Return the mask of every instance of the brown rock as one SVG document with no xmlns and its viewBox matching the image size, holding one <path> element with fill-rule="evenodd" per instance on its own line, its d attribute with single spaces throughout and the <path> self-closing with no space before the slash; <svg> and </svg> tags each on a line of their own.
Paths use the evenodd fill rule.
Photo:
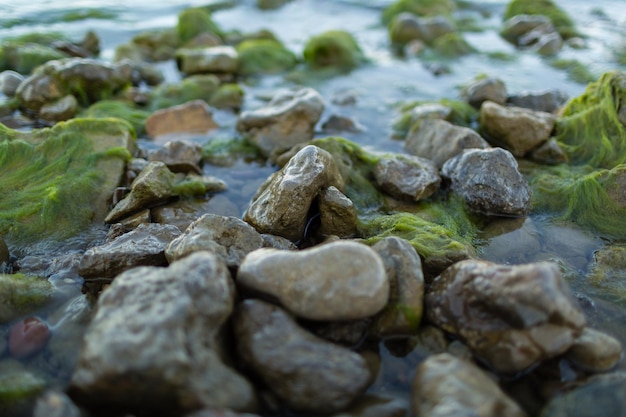
<svg viewBox="0 0 626 417">
<path fill-rule="evenodd" d="M 146 120 L 146 129 L 148 136 L 154 139 L 156 137 L 174 133 L 205 133 L 218 127 L 212 117 L 212 111 L 204 100 L 195 100 L 184 104 L 156 111 Z"/>
</svg>

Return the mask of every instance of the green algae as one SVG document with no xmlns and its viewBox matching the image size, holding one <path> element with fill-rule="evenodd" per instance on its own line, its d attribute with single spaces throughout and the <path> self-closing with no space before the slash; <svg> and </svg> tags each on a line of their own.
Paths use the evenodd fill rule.
<svg viewBox="0 0 626 417">
<path fill-rule="evenodd" d="M 62 240 L 75 235 L 91 224 L 99 215 L 106 197 L 104 188 L 110 192 L 118 184 L 110 184 L 114 172 L 102 171 L 112 161 L 119 161 L 122 168 L 128 155 L 121 157 L 118 147 L 132 135 L 126 122 L 115 119 L 75 119 L 68 122 L 60 123 L 49 129 L 36 130 L 28 133 L 18 132 L 0 125 L 0 226 L 0 233 L 7 241 L 17 245 L 25 245 L 42 240 Z M 99 143 L 106 136 L 110 136 L 119 145 L 106 147 Z"/>
<path fill-rule="evenodd" d="M 576 29 L 573 21 L 568 14 L 551 0 L 512 0 L 507 6 L 504 15 L 504 20 L 507 20 L 515 16 L 524 14 L 529 15 L 542 15 L 548 17 L 561 36 L 565 39 L 568 39 L 579 35 Z"/>
<path fill-rule="evenodd" d="M 354 37 L 348 32 L 341 30 L 330 30 L 310 38 L 306 44 L 303 53 L 304 60 L 312 69 L 329 68 L 333 68 L 347 71 L 355 68 L 365 62 L 365 58 L 360 47 Z"/>
<path fill-rule="evenodd" d="M 10 69 L 18 72 L 22 74 L 29 74 L 37 67 L 44 64 L 49 61 L 67 58 L 68 55 L 53 48 L 48 46 L 35 43 L 7 42 L 3 42 L 2 47 L 2 54 L 4 63 L 2 70 Z"/>
<path fill-rule="evenodd" d="M 50 301 L 55 290 L 48 280 L 42 278 L 27 276 L 23 274 L 0 274 L 0 297 L 3 301 L 0 305 L 0 324 L 8 323 L 19 317 L 30 313 L 42 307 Z"/>
<path fill-rule="evenodd" d="M 210 33 L 218 35 L 222 35 L 222 31 L 216 23 L 212 20 L 210 12 L 203 8 L 191 8 L 182 11 L 178 16 L 177 32 L 181 43 L 185 43 L 190 41 L 195 37 L 203 33 Z"/>
<path fill-rule="evenodd" d="M 238 160 L 243 160 L 247 163 L 254 161 L 259 161 L 263 160 L 260 150 L 252 144 L 246 138 L 236 137 L 220 138 L 213 138 L 202 147 L 203 160 L 212 165 L 225 167 L 234 165 Z"/>
<path fill-rule="evenodd" d="M 212 75 L 195 75 L 187 77 L 179 83 L 165 83 L 158 86 L 152 91 L 149 109 L 153 111 L 174 106 L 198 99 L 209 101 L 220 87 L 220 80 L 216 76 Z"/>
<path fill-rule="evenodd" d="M 398 0 L 383 10 L 382 19 L 383 23 L 387 25 L 391 23 L 394 17 L 401 13 L 406 12 L 412 13 L 418 16 L 452 15 L 450 14 L 456 9 L 454 1 L 450 0 Z"/>
<path fill-rule="evenodd" d="M 547 61 L 548 64 L 554 68 L 566 71 L 568 78 L 577 83 L 584 84 L 595 81 L 597 77 L 583 64 L 579 61 L 571 59 L 552 59 Z"/>
<path fill-rule="evenodd" d="M 114 19 L 118 17 L 118 13 L 109 10 L 97 9 L 76 9 L 65 12 L 60 18 L 59 21 L 64 22 L 73 22 L 90 19 L 106 20 L 110 20 Z"/>
<path fill-rule="evenodd" d="M 220 109 L 224 109 L 224 108 L 237 110 L 242 107 L 245 93 L 242 87 L 236 83 L 227 83 L 221 85 L 215 93 L 211 97 L 209 101 L 210 106 Z"/>
<path fill-rule="evenodd" d="M 145 125 L 146 119 L 150 116 L 150 112 L 138 108 L 134 105 L 122 101 L 112 100 L 102 100 L 95 103 L 85 110 L 79 117 L 96 118 L 108 118 L 112 117 L 124 120 L 132 126 L 136 135 L 141 136 L 145 135 Z"/>
<path fill-rule="evenodd" d="M 289 50 L 279 42 L 271 39 L 246 40 L 237 45 L 237 50 L 239 58 L 239 73 L 243 75 L 247 75 L 275 73 L 286 71 L 293 68 L 297 63 L 297 59 L 294 53 Z"/>
<path fill-rule="evenodd" d="M 470 54 L 476 52 L 476 49 L 467 42 L 460 33 L 447 33 L 435 39 L 432 45 L 433 50 L 439 55 L 445 58 L 454 58 Z"/>
<path fill-rule="evenodd" d="M 44 379 L 24 369 L 18 364 L 10 360 L 6 360 L 0 363 L 0 414 L 6 416 L 18 416 L 31 415 L 35 397 L 45 389 L 47 384 Z"/>
</svg>

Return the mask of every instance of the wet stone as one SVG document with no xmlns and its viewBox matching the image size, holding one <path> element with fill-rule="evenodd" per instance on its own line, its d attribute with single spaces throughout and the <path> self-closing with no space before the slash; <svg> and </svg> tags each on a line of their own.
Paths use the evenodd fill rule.
<svg viewBox="0 0 626 417">
<path fill-rule="evenodd" d="M 201 251 L 208 251 L 218 256 L 230 267 L 238 267 L 245 256 L 249 253 L 263 246 L 263 240 L 258 232 L 251 226 L 238 218 L 221 216 L 216 214 L 205 214 L 189 225 L 184 233 L 169 243 L 165 251 L 165 255 L 170 263 L 196 252 Z"/>
<path fill-rule="evenodd" d="M 121 273 L 99 297 L 95 314 L 86 332 L 77 366 L 71 379 L 70 394 L 76 401 L 93 409 L 167 415 L 180 415 L 203 408 L 223 408 L 238 411 L 254 411 L 256 402 L 253 388 L 242 376 L 224 364 L 222 354 L 225 350 L 220 335 L 233 309 L 235 290 L 227 268 L 221 259 L 207 252 L 198 252 L 166 267 L 140 267 Z"/>
<path fill-rule="evenodd" d="M 160 136 L 182 133 L 194 133 L 203 134 L 208 132 L 217 128 L 218 126 L 213 119 L 211 110 L 204 100 L 195 100 L 187 103 L 156 111 L 146 120 L 146 130 L 148 135 L 152 138 L 156 138 Z"/>
<path fill-rule="evenodd" d="M 546 91 L 533 93 L 533 92 L 522 93 L 509 96 L 507 102 L 509 104 L 518 107 L 527 108 L 531 110 L 550 113 L 554 113 L 555 112 L 566 103 L 569 97 L 564 91 L 558 90 L 548 90 Z"/>
<path fill-rule="evenodd" d="M 319 120 L 324 109 L 324 103 L 322 97 L 316 90 L 309 88 L 304 88 L 299 90 L 284 92 L 277 95 L 265 106 L 255 110 L 245 111 L 241 114 L 237 123 L 237 130 L 249 136 L 250 140 L 267 156 L 286 150 L 297 144 L 309 141 L 313 138 L 315 125 Z"/>
<path fill-rule="evenodd" d="M 202 173 L 200 166 L 202 159 L 202 148 L 198 143 L 182 140 L 168 141 L 163 147 L 149 153 L 149 161 L 160 161 L 165 163 L 172 172 L 181 172 L 185 173 L 194 172 L 200 174 Z"/>
<path fill-rule="evenodd" d="M 473 149 L 467 150 L 446 162 L 442 168 L 442 176 L 451 179 L 451 188 L 463 198 L 470 209 L 479 213 L 489 215 L 519 216 L 527 214 L 530 209 L 530 188 L 526 180 L 519 171 L 517 162 L 511 153 L 501 148 L 493 148 L 491 149 Z"/>
<path fill-rule="evenodd" d="M 237 50 L 231 46 L 212 46 L 214 47 L 191 49 L 181 49 L 176 52 L 176 58 L 178 67 L 180 71 L 188 75 L 209 73 L 224 74 L 232 74 L 236 73 L 238 69 L 239 61 Z"/>
<path fill-rule="evenodd" d="M 47 121 L 55 122 L 67 120 L 74 117 L 78 104 L 77 99 L 72 95 L 66 95 L 66 96 L 45 104 L 41 107 L 39 117 Z"/>
<path fill-rule="evenodd" d="M 477 133 L 473 130 L 469 128 L 456 126 L 444 120 L 434 119 L 424 119 L 411 129 L 405 140 L 405 148 L 409 154 L 432 160 L 438 168 L 441 168 L 446 161 L 468 148 L 489 148 L 489 144 Z"/>
<path fill-rule="evenodd" d="M 321 190 L 318 197 L 318 201 L 320 216 L 320 228 L 319 233 L 323 236 L 335 235 L 341 238 L 353 238 L 357 233 L 357 227 L 358 219 L 356 210 L 352 201 L 334 186 L 329 187 Z"/>
<path fill-rule="evenodd" d="M 505 84 L 502 80 L 496 78 L 486 77 L 473 82 L 464 89 L 463 95 L 469 104 L 476 108 L 480 108 L 482 103 L 486 101 L 490 101 L 502 105 L 506 104 L 507 98 L 507 92 Z"/>
<path fill-rule="evenodd" d="M 396 198 L 403 200 L 418 201 L 429 197 L 438 190 L 441 180 L 437 167 L 430 160 L 412 155 L 392 154 L 394 155 L 382 157 L 374 168 L 374 176 L 379 187 L 385 192 Z"/>
<path fill-rule="evenodd" d="M 556 165 L 568 162 L 568 157 L 558 143 L 555 138 L 550 138 L 550 139 L 538 147 L 529 152 L 529 157 L 534 161 L 549 165 Z"/>
<path fill-rule="evenodd" d="M 430 356 L 419 365 L 412 383 L 412 408 L 414 415 L 420 416 L 439 417 L 457 416 L 462 417 L 478 416 L 483 417 L 498 417 L 502 416 L 519 417 L 527 416 L 515 402 L 506 396 L 500 389 L 497 384 L 475 365 L 445 353 Z"/>
<path fill-rule="evenodd" d="M 13 97 L 16 93 L 17 89 L 24 79 L 22 75 L 14 71 L 10 70 L 6 70 L 1 72 L 0 73 L 0 92 L 8 97 Z"/>
<path fill-rule="evenodd" d="M 478 358 L 495 371 L 513 373 L 524 370 L 542 361 L 562 354 L 572 347 L 585 326 L 585 318 L 556 265 L 549 263 L 540 263 L 514 266 L 500 265 L 478 260 L 466 260 L 451 266 L 433 281 L 425 297 L 426 313 L 430 321 L 453 335 L 460 337 Z"/>
<path fill-rule="evenodd" d="M 522 15 L 517 15 L 505 21 L 501 33 L 504 38 L 510 42 L 518 46 L 522 46 L 521 39 L 524 35 L 538 28 L 547 28 L 552 27 L 552 30 L 554 30 L 550 20 L 547 16 L 539 15 L 528 15 L 520 14 Z"/>
<path fill-rule="evenodd" d="M 566 357 L 568 359 L 578 367 L 589 372 L 604 372 L 609 370 L 616 366 L 618 362 L 622 359 L 623 351 L 622 347 L 619 341 L 613 337 L 607 334 L 588 327 L 586 327 L 581 334 L 575 341 L 573 345 L 567 352 Z"/>
<path fill-rule="evenodd" d="M 389 282 L 380 256 L 368 246 L 354 242 L 341 240 L 300 251 L 289 251 L 264 248 L 250 253 L 244 259 L 237 273 L 237 283 L 244 288 L 275 297 L 285 308 L 299 317 L 315 320 L 353 320 L 372 316 L 384 308 L 387 303 L 389 295 Z"/>
<path fill-rule="evenodd" d="M 350 118 L 345 116 L 338 115 L 332 114 L 321 126 L 323 131 L 328 133 L 341 132 L 352 132 L 354 133 L 362 131 L 366 129 L 354 120 Z"/>
<path fill-rule="evenodd" d="M 120 273 L 137 266 L 163 266 L 168 264 L 165 255 L 165 248 L 171 241 L 179 236 L 181 232 L 176 226 L 151 223 L 140 225 L 134 230 L 124 234 L 117 238 L 105 244 L 87 250 L 83 256 L 79 268 L 79 274 L 86 279 L 95 278 L 113 278 Z"/>
<path fill-rule="evenodd" d="M 555 116 L 549 113 L 533 111 L 528 109 L 515 107 L 504 107 L 492 102 L 484 102 L 480 110 L 480 126 L 486 135 L 509 150 L 517 157 L 522 157 L 548 140 L 555 126 Z"/>
<path fill-rule="evenodd" d="M 441 36 L 446 34 L 455 33 L 456 29 L 454 25 L 450 20 L 443 16 L 427 17 L 417 17 L 414 13 L 399 13 L 390 24 L 390 38 L 393 43 L 404 44 L 414 41 L 421 41 L 427 44 L 431 44 L 436 39 Z"/>
<path fill-rule="evenodd" d="M 329 413 L 342 410 L 364 391 L 370 379 L 370 372 L 365 360 L 358 354 L 347 349 L 320 339 L 301 328 L 286 312 L 275 306 L 261 301 L 249 299 L 240 304 L 234 318 L 235 335 L 241 359 L 263 380 L 270 390 L 290 407 L 296 410 L 321 413 Z"/>
</svg>

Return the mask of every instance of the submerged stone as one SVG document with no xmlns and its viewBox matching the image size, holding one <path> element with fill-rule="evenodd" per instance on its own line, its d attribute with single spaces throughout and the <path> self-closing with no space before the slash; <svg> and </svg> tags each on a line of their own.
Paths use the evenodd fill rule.
<svg viewBox="0 0 626 417">
<path fill-rule="evenodd" d="M 2 415 L 11 416 L 31 415 L 35 398 L 46 388 L 46 381 L 42 377 L 24 369 L 18 362 L 4 360 L 0 362 L 0 412 Z"/>
<path fill-rule="evenodd" d="M 28 317 L 13 324 L 9 336 L 8 346 L 10 355 L 14 358 L 19 359 L 27 358 L 39 352 L 44 348 L 50 337 L 51 332 L 47 323 L 37 317 Z"/>
<path fill-rule="evenodd" d="M 310 66 L 315 69 L 332 67 L 341 70 L 350 70 L 362 64 L 365 60 L 362 50 L 353 36 L 348 32 L 341 30 L 331 30 L 315 36 L 309 39 L 306 44 L 303 51 L 304 61 Z"/>
<path fill-rule="evenodd" d="M 43 278 L 26 276 L 27 275 L 19 274 L 0 274 L 0 297 L 3 301 L 0 305 L 0 324 L 8 323 L 19 317 L 34 311 L 51 301 L 54 289 L 51 283 L 47 280 Z"/>
</svg>

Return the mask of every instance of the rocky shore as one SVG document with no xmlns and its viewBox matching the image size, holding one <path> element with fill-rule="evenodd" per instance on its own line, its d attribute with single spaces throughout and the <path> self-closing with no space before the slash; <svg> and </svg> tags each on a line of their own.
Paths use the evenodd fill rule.
<svg viewBox="0 0 626 417">
<path fill-rule="evenodd" d="M 48 37 L 3 41 L 0 51 L 1 122 L 0 127 L 0 299 L 0 414 L 10 416 L 182 416 L 187 417 L 250 416 L 587 416 L 596 408 L 611 416 L 623 414 L 626 377 L 622 360 L 623 323 L 610 331 L 597 325 L 606 309 L 590 298 L 601 293 L 610 305 L 626 308 L 626 281 L 624 277 L 626 126 L 626 71 L 609 71 L 588 85 L 582 95 L 569 99 L 559 90 L 512 94 L 498 77 L 480 76 L 465 85 L 458 100 L 417 101 L 400 107 L 392 129 L 403 142 L 401 152 L 382 152 L 341 137 L 365 129 L 354 119 L 336 116 L 323 122 L 324 109 L 332 99 L 348 105 L 355 97 L 332 98 L 305 84 L 275 91 L 256 107 L 244 109 L 245 80 L 300 72 L 333 78 L 370 64 L 354 36 L 343 30 L 325 32 L 307 41 L 300 58 L 269 31 L 245 33 L 222 31 L 208 6 L 180 11 L 177 27 L 141 34 L 117 48 L 113 62 L 100 61 L 97 35 L 90 32 L 79 43 Z M 457 2 L 398 1 L 380 13 L 395 53 L 419 52 L 452 58 L 474 53 L 454 19 Z M 508 4 L 500 35 L 515 47 L 549 57 L 583 40 L 567 15 L 548 0 L 540 10 L 515 0 Z M 527 253 L 550 239 L 532 232 L 532 223 L 544 217 L 608 242 L 588 260 L 585 253 L 528 262 L 494 262 L 484 259 L 491 236 L 511 238 Z M 269 169 L 245 177 L 213 175 L 212 167 L 233 167 L 237 161 L 258 161 Z M 155 62 L 175 62 L 183 80 L 168 84 Z M 220 130 L 219 110 L 237 120 L 228 140 L 210 134 Z M 243 211 L 226 193 L 235 187 L 251 196 Z M 262 11 L 285 7 L 286 1 L 258 1 Z M 580 280 L 592 282 L 597 294 L 581 292 Z M 566 246 L 566 232 L 552 239 Z"/>
</svg>

